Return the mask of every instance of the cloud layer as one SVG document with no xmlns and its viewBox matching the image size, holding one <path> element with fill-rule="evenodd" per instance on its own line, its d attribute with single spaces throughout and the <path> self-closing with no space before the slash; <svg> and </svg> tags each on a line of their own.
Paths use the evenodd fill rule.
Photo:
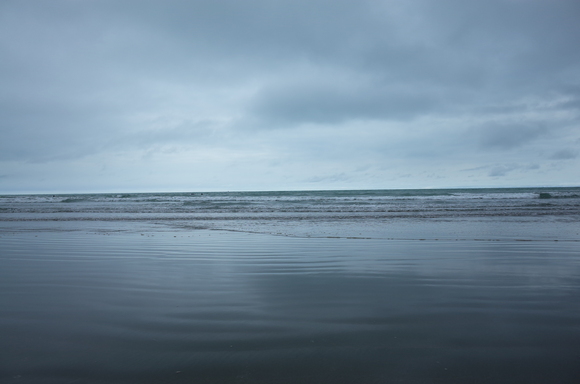
<svg viewBox="0 0 580 384">
<path fill-rule="evenodd" d="M 338 0 L 222 1 L 7 1 L 0 5 L 0 193 L 50 191 L 377 188 L 527 185 L 580 185 L 578 153 L 580 144 L 580 50 L 576 49 L 580 30 L 580 3 L 574 0 L 408 1 L 342 1 Z"/>
</svg>

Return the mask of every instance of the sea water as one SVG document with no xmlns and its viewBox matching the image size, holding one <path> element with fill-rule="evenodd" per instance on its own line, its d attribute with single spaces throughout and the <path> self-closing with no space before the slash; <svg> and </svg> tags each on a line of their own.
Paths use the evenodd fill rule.
<svg viewBox="0 0 580 384">
<path fill-rule="evenodd" d="M 580 375 L 580 188 L 545 189 L 262 192 L 59 195 L 0 196 L 0 383 L 547 383 L 577 383 Z"/>
</svg>

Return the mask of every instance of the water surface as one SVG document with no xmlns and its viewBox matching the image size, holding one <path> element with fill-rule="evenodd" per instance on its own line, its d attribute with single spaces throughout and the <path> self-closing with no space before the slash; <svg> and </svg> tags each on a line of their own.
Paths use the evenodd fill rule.
<svg viewBox="0 0 580 384">
<path fill-rule="evenodd" d="M 194 231 L 133 233 L 129 232 L 5 232 L 0 239 L 2 254 L 0 261 L 0 375 L 1 382 L 40 383 L 86 382 L 131 383 L 187 382 L 218 383 L 576 383 L 580 377 L 580 306 L 580 262 L 576 242 L 466 241 L 413 241 L 409 240 L 305 238 L 202 230 Z"/>
<path fill-rule="evenodd" d="M 580 375 L 580 188 L 527 188 L 523 189 L 191 193 L 0 196 L 0 383 L 369 383 L 579 383 Z"/>
</svg>

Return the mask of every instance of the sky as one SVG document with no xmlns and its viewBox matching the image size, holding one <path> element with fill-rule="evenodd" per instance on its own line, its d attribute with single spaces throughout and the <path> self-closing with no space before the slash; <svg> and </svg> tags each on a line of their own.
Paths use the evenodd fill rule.
<svg viewBox="0 0 580 384">
<path fill-rule="evenodd" d="M 580 186 L 580 0 L 269 0 L 0 0 L 0 194 L 21 193 L 141 192 L 497 187 Z"/>
</svg>

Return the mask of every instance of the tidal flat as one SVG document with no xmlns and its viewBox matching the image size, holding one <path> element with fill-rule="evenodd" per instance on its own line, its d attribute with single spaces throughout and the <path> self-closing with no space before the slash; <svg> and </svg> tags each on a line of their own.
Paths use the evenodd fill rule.
<svg viewBox="0 0 580 384">
<path fill-rule="evenodd" d="M 486 383 L 577 383 L 580 379 L 580 262 L 578 241 L 458 240 L 397 240 L 366 238 L 293 237 L 217 230 L 120 230 L 111 222 L 94 231 L 94 223 L 79 222 L 74 230 L 49 230 L 32 224 L 30 230 L 4 231 L 0 234 L 0 383 Z"/>
</svg>

